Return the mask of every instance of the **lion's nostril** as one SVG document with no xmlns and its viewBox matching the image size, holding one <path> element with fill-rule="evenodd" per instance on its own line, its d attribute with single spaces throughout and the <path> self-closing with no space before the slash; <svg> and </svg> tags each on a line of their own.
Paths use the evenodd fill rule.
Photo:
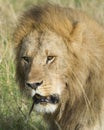
<svg viewBox="0 0 104 130">
<path fill-rule="evenodd" d="M 44 82 L 42 81 L 40 82 L 33 83 L 35 84 L 35 86 L 39 86 Z"/>
<path fill-rule="evenodd" d="M 31 88 L 36 90 L 37 88 L 43 84 L 43 81 L 39 82 L 37 82 L 31 83 L 27 82 L 26 85 Z"/>
<path fill-rule="evenodd" d="M 32 84 L 27 82 L 26 84 L 27 86 L 32 88 Z"/>
</svg>

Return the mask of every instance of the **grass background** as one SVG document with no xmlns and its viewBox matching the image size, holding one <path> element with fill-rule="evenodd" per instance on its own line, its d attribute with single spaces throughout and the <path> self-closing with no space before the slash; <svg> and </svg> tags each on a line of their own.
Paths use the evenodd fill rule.
<svg viewBox="0 0 104 130">
<path fill-rule="evenodd" d="M 12 37 L 13 31 L 16 25 L 18 18 L 21 14 L 21 12 L 27 9 L 34 4 L 40 3 L 45 1 L 46 3 L 46 0 L 0 0 L 0 130 L 47 130 L 46 124 L 44 122 L 41 116 L 41 115 L 38 114 L 34 112 L 31 115 L 28 122 L 26 122 L 26 120 L 30 107 L 31 101 L 27 100 L 24 96 L 20 95 L 20 93 L 18 88 L 15 82 L 15 70 L 14 61 L 13 44 Z M 69 6 L 74 8 L 78 8 L 86 12 L 97 20 L 100 24 L 104 25 L 104 0 L 50 0 L 49 2 L 61 4 L 63 6 Z"/>
</svg>

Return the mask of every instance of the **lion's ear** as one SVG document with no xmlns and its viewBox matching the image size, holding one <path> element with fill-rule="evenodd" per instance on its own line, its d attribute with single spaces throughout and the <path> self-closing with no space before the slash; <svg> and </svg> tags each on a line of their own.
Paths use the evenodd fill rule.
<svg viewBox="0 0 104 130">
<path fill-rule="evenodd" d="M 71 34 L 72 41 L 79 43 L 82 43 L 83 38 L 83 34 L 85 30 L 86 27 L 84 23 L 81 23 L 79 22 L 75 24 L 73 30 Z"/>
</svg>

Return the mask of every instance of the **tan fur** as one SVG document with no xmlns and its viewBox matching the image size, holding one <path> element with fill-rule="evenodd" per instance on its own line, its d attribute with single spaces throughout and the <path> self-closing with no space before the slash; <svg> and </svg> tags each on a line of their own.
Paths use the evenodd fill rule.
<svg viewBox="0 0 104 130">
<path fill-rule="evenodd" d="M 64 8 L 57 5 L 46 4 L 42 6 L 35 6 L 29 10 L 25 12 L 21 18 L 20 17 L 20 22 L 15 32 L 14 38 L 16 47 L 16 77 L 20 87 L 23 92 L 25 88 L 25 83 L 28 79 L 28 81 L 33 82 L 39 80 L 44 80 L 44 85 L 39 88 L 38 92 L 46 96 L 55 92 L 56 90 L 60 95 L 60 102 L 57 107 L 53 113 L 44 113 L 45 120 L 50 122 L 50 130 L 58 130 L 56 129 L 65 130 L 104 130 L 104 68 L 104 29 L 93 20 L 83 13 L 77 10 L 69 8 Z M 45 62 L 46 57 L 51 52 L 50 56 L 51 55 L 55 55 L 55 60 L 50 65 L 46 65 Z M 21 58 L 24 54 L 29 56 L 31 59 L 30 65 L 26 66 L 24 62 Z"/>
</svg>

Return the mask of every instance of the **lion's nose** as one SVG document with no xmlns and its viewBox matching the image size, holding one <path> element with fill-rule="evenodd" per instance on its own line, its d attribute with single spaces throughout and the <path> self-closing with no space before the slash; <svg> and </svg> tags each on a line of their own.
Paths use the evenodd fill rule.
<svg viewBox="0 0 104 130">
<path fill-rule="evenodd" d="M 39 82 L 33 82 L 35 83 L 26 82 L 26 85 L 31 88 L 36 90 L 37 88 L 43 84 L 43 81 Z"/>
</svg>

